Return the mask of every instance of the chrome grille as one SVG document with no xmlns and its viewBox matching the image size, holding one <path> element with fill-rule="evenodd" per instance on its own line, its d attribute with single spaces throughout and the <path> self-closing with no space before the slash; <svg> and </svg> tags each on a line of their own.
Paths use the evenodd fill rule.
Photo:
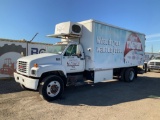
<svg viewBox="0 0 160 120">
<path fill-rule="evenodd" d="M 150 65 L 154 65 L 154 62 L 150 62 Z"/>
<path fill-rule="evenodd" d="M 27 62 L 22 61 L 18 61 L 18 71 L 22 72 L 23 73 L 27 73 Z"/>
<path fill-rule="evenodd" d="M 156 63 L 154 64 L 159 66 L 160 64 L 160 62 L 154 62 Z"/>
<path fill-rule="evenodd" d="M 160 66 L 160 62 L 150 62 L 149 66 L 150 65 L 155 65 Z"/>
</svg>

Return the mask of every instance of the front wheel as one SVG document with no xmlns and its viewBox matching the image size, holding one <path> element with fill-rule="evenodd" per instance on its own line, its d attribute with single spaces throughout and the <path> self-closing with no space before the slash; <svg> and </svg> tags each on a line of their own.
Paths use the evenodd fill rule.
<svg viewBox="0 0 160 120">
<path fill-rule="evenodd" d="M 40 96 L 44 99 L 48 101 L 52 101 L 58 99 L 62 94 L 64 90 L 64 85 L 63 81 L 60 77 L 55 75 L 50 75 L 52 76 L 49 76 L 43 79 L 40 84 L 39 89 Z"/>
</svg>

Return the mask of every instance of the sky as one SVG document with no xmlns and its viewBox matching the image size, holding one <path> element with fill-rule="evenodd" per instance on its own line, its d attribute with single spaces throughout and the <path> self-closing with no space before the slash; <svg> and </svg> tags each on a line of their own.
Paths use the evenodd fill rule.
<svg viewBox="0 0 160 120">
<path fill-rule="evenodd" d="M 93 19 L 117 26 L 135 31 L 146 34 L 146 38 L 145 51 L 148 52 L 160 52 L 160 0 L 0 0 L 0 38 L 3 38 L 16 40 L 20 40 L 24 39 L 30 41 L 36 33 L 38 33 L 33 42 L 54 43 L 60 40 L 57 39 L 47 38 L 46 35 L 54 33 L 55 26 L 57 23 L 69 21 L 76 22 L 85 21 L 83 20 Z"/>
</svg>

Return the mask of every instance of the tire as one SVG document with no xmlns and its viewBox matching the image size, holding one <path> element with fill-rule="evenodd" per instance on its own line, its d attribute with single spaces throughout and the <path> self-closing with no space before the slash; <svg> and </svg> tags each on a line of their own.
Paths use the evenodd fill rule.
<svg viewBox="0 0 160 120">
<path fill-rule="evenodd" d="M 151 71 L 148 67 L 148 72 L 152 72 Z"/>
<path fill-rule="evenodd" d="M 125 79 L 125 69 L 123 69 L 120 71 L 119 80 L 120 81 L 124 81 Z"/>
<path fill-rule="evenodd" d="M 50 75 L 52 76 L 49 76 L 43 79 L 40 84 L 39 86 L 39 90 L 40 96 L 44 99 L 48 101 L 52 101 L 58 99 L 62 94 L 64 90 L 64 83 L 62 79 L 58 76 L 54 75 Z"/>
<path fill-rule="evenodd" d="M 126 68 L 125 75 L 125 81 L 128 82 L 132 82 L 134 80 L 135 76 L 135 70 L 132 68 L 128 68 L 127 70 Z"/>
</svg>

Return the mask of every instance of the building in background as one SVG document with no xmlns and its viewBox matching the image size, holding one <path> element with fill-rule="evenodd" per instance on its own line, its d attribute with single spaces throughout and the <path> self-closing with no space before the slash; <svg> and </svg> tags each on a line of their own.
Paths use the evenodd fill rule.
<svg viewBox="0 0 160 120">
<path fill-rule="evenodd" d="M 13 40 L 0 38 L 0 78 L 5 77 L 12 77 L 13 75 L 13 73 L 16 69 L 16 63 L 17 59 L 23 56 L 26 56 L 35 54 L 39 54 L 45 52 L 47 47 L 53 45 L 51 44 L 43 43 L 33 42 L 29 42 L 25 40 Z"/>
</svg>

